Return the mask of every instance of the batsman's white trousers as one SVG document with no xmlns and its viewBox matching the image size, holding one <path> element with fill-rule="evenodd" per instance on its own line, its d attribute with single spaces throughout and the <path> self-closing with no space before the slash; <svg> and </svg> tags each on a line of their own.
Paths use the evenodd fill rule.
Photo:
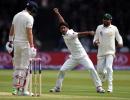
<svg viewBox="0 0 130 100">
<path fill-rule="evenodd" d="M 13 83 L 14 85 L 19 83 L 17 83 L 19 80 L 20 79 L 16 77 L 16 76 L 21 77 L 23 78 L 20 80 L 20 84 L 23 85 L 24 91 L 27 91 L 28 90 L 29 80 L 29 74 L 27 74 L 27 70 L 28 70 L 30 55 L 29 57 L 29 49 L 30 47 L 28 42 L 16 42 L 15 40 L 14 45 L 14 56 L 13 60 L 14 68 L 13 79 Z M 17 88 L 16 86 L 13 87 Z"/>
<path fill-rule="evenodd" d="M 107 72 L 107 79 L 108 81 L 112 81 L 113 79 L 113 71 L 112 64 L 113 66 L 114 55 L 107 55 L 99 57 L 98 58 L 97 65 L 97 69 L 98 73 L 104 73 L 105 69 Z"/>
<path fill-rule="evenodd" d="M 28 69 L 30 56 L 29 55 L 29 43 L 27 42 L 14 42 L 14 56 L 13 61 L 14 65 L 14 69 Z"/>
<path fill-rule="evenodd" d="M 64 72 L 64 71 L 72 69 L 76 66 L 80 64 L 84 66 L 86 70 L 87 69 L 88 69 L 91 75 L 92 79 L 93 80 L 96 87 L 101 86 L 102 86 L 101 80 L 100 79 L 95 68 L 94 67 L 93 63 L 92 62 L 88 56 L 88 55 L 85 56 L 81 58 L 77 59 L 72 58 L 72 57 L 67 60 L 63 65 L 60 70 L 60 71 Z"/>
</svg>

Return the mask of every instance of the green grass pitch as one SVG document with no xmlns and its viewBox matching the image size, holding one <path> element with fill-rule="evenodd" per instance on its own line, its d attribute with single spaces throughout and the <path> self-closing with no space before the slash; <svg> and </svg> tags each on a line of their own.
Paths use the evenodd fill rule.
<svg viewBox="0 0 130 100">
<path fill-rule="evenodd" d="M 42 71 L 42 95 L 39 97 L 35 97 L 17 96 L 13 96 L 11 95 L 12 87 L 12 70 L 0 70 L 0 100 L 39 100 L 130 100 L 130 71 L 114 71 L 114 79 L 113 83 L 114 85 L 114 89 L 113 93 L 109 93 L 101 94 L 96 93 L 94 85 L 91 79 L 88 71 L 68 71 L 66 74 L 65 81 L 64 79 L 63 85 L 62 92 L 58 93 L 49 93 L 49 89 L 53 87 L 55 85 L 55 81 L 58 73 L 58 71 L 50 70 L 51 71 L 47 70 Z M 107 89 L 107 83 L 104 83 L 104 88 Z"/>
</svg>

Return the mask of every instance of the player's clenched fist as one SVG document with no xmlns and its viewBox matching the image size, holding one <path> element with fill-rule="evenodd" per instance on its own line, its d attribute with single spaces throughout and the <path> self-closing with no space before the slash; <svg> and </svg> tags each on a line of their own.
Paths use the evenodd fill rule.
<svg viewBox="0 0 130 100">
<path fill-rule="evenodd" d="M 59 13 L 59 12 L 58 8 L 54 8 L 53 10 L 55 13 Z"/>
<path fill-rule="evenodd" d="M 96 33 L 94 31 L 90 31 L 90 35 L 94 35 Z"/>
<path fill-rule="evenodd" d="M 99 40 L 96 40 L 93 42 L 94 46 L 99 46 L 100 43 Z"/>
</svg>

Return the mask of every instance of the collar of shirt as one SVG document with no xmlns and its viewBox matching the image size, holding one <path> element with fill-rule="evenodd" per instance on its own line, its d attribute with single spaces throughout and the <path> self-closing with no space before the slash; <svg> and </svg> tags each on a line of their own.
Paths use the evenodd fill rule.
<svg viewBox="0 0 130 100">
<path fill-rule="evenodd" d="M 106 26 L 102 25 L 102 28 L 111 28 L 112 27 L 111 23 L 108 27 L 104 27 Z"/>
<path fill-rule="evenodd" d="M 63 36 L 70 34 L 73 34 L 74 32 L 74 30 L 73 29 L 69 29 L 66 33 L 62 33 L 62 37 Z"/>
</svg>

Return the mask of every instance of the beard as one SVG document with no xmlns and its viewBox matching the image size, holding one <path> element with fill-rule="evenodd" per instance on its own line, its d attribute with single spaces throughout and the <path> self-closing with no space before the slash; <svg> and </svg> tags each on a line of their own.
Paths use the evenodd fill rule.
<svg viewBox="0 0 130 100">
<path fill-rule="evenodd" d="M 106 27 L 110 26 L 110 23 L 103 23 L 104 27 Z"/>
</svg>

